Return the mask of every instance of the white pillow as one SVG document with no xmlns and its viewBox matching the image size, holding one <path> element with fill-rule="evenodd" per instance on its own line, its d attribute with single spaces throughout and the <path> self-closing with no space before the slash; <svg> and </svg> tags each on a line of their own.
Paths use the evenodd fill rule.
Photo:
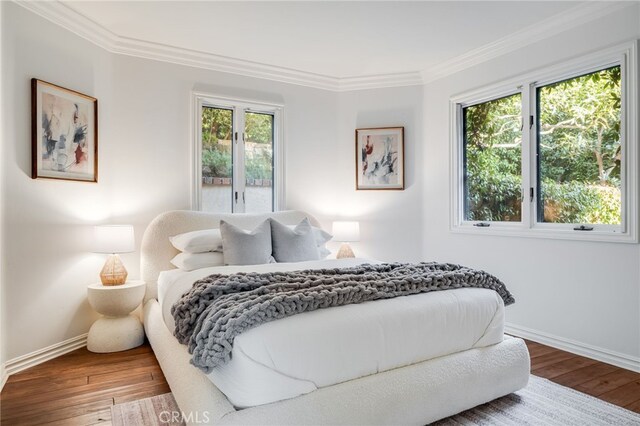
<svg viewBox="0 0 640 426">
<path fill-rule="evenodd" d="M 178 268 L 185 271 L 190 271 L 203 268 L 215 266 L 224 266 L 223 254 L 219 252 L 191 253 L 184 252 L 175 256 L 171 261 L 172 264 Z"/>
<path fill-rule="evenodd" d="M 183 252 L 190 253 L 202 253 L 215 251 L 220 252 L 222 251 L 222 238 L 220 229 L 204 229 L 206 230 L 201 230 L 189 232 L 170 237 L 169 240 L 175 248 Z"/>
</svg>

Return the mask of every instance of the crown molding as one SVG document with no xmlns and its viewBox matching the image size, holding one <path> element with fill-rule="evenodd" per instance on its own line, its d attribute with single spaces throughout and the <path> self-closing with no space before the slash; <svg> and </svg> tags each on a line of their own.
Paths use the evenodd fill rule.
<svg viewBox="0 0 640 426">
<path fill-rule="evenodd" d="M 339 79 L 333 77 L 255 62 L 216 55 L 204 52 L 122 37 L 118 37 L 118 40 L 107 49 L 113 53 L 160 61 L 251 77 L 259 78 L 286 83 L 333 91 L 339 91 Z"/>
<path fill-rule="evenodd" d="M 529 45 L 635 4 L 635 2 L 586 2 L 536 24 L 525 28 L 498 40 L 453 58 L 427 70 L 403 72 L 379 75 L 369 75 L 340 78 L 229 57 L 121 36 L 114 33 L 83 15 L 60 1 L 41 1 L 13 0 L 16 4 L 56 24 L 100 47 L 112 53 L 154 60 L 297 85 L 338 92 L 393 87 L 423 85 Z"/>
<path fill-rule="evenodd" d="M 49 21 L 56 24 L 104 49 L 108 50 L 119 36 L 57 0 L 49 1 L 13 0 L 16 4 Z"/>
<path fill-rule="evenodd" d="M 120 36 L 112 32 L 59 1 L 35 1 L 13 0 L 20 6 L 112 53 L 160 61 L 263 79 L 333 91 L 354 90 L 423 84 L 419 72 L 340 78 L 296 70 L 288 68 L 222 56 L 209 53 Z"/>
<path fill-rule="evenodd" d="M 533 25 L 524 28 L 516 32 L 451 59 L 422 72 L 423 83 L 429 83 L 506 54 L 552 37 L 563 32 L 605 16 L 636 4 L 635 2 L 628 2 L 588 1 Z"/>
<path fill-rule="evenodd" d="M 348 91 L 381 88 L 406 86 L 421 85 L 423 84 L 421 73 L 418 70 L 413 72 L 406 72 L 390 74 L 367 76 L 360 76 L 345 78 L 340 78 L 338 82 L 338 91 Z"/>
</svg>

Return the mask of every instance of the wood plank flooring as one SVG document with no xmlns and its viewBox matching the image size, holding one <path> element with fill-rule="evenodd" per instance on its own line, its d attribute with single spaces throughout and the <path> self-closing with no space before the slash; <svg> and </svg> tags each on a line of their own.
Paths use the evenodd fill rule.
<svg viewBox="0 0 640 426">
<path fill-rule="evenodd" d="M 534 375 L 548 379 L 561 385 L 569 387 L 630 410 L 640 413 L 640 373 L 627 370 L 537 343 L 526 341 L 531 356 L 531 371 Z"/>
<path fill-rule="evenodd" d="M 107 425 L 111 424 L 111 406 L 118 403 L 145 398 L 171 392 L 149 344 L 145 342 L 143 346 L 128 351 L 106 354 L 94 354 L 83 348 L 11 376 L 0 394 L 0 424 L 5 425 L 92 425 L 96 424 Z"/>
<path fill-rule="evenodd" d="M 110 407 L 115 404 L 171 392 L 150 346 L 146 344 L 132 350 L 109 354 L 94 354 L 83 348 L 11 376 L 0 394 L 0 424 L 5 425 L 107 425 L 111 423 Z M 640 374 L 533 342 L 527 341 L 531 357 L 532 374 L 549 379 L 559 384 L 573 388 L 612 403 L 640 413 Z"/>
</svg>

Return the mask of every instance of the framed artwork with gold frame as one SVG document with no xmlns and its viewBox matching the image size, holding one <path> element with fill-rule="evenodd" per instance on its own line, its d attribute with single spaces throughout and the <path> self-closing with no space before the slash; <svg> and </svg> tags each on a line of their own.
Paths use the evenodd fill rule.
<svg viewBox="0 0 640 426">
<path fill-rule="evenodd" d="M 404 190 L 404 127 L 384 127 L 382 128 L 370 128 L 356 129 L 356 190 Z"/>
<path fill-rule="evenodd" d="M 33 78 L 31 82 L 32 96 L 32 179 L 44 178 L 91 182 L 97 182 L 98 174 L 98 110 L 97 99 L 75 91 Z"/>
</svg>

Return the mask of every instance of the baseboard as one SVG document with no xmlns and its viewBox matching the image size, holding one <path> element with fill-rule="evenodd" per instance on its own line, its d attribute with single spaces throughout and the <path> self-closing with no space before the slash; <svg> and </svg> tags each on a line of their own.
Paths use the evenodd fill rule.
<svg viewBox="0 0 640 426">
<path fill-rule="evenodd" d="M 31 367 L 42 363 L 72 351 L 86 346 L 87 342 L 87 333 L 81 335 L 50 346 L 15 358 L 7 361 L 5 364 L 5 375 L 6 377 Z"/>
<path fill-rule="evenodd" d="M 593 359 L 633 371 L 640 372 L 640 358 L 635 357 L 568 339 L 532 329 L 515 325 L 509 323 L 505 323 L 505 333 L 540 343 Z"/>
<path fill-rule="evenodd" d="M 3 363 L 1 364 L 0 365 L 0 391 L 2 390 L 8 378 L 8 375 L 6 371 L 5 364 Z"/>
</svg>

